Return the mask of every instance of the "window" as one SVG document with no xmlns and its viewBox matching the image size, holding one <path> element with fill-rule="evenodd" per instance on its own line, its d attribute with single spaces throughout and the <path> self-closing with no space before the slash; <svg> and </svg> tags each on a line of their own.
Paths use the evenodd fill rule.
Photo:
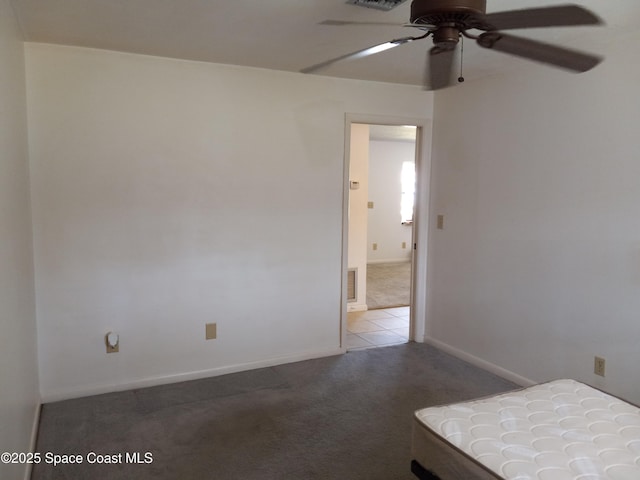
<svg viewBox="0 0 640 480">
<path fill-rule="evenodd" d="M 414 207 L 415 191 L 415 163 L 407 161 L 408 162 L 403 162 L 401 173 L 401 222 L 408 225 L 412 224 Z"/>
</svg>

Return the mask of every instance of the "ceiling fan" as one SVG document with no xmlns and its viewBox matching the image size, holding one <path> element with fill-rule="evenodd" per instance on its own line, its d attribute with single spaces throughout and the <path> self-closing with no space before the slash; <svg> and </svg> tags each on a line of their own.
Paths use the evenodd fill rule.
<svg viewBox="0 0 640 480">
<path fill-rule="evenodd" d="M 589 25 L 598 25 L 603 23 L 600 18 L 586 8 L 576 5 L 563 5 L 507 11 L 486 14 L 486 0 L 412 0 L 410 22 L 403 25 L 423 30 L 425 34 L 399 38 L 338 57 L 303 69 L 303 73 L 315 72 L 339 61 L 363 57 L 431 36 L 434 46 L 429 50 L 427 62 L 428 71 L 425 77 L 425 89 L 436 90 L 452 84 L 451 76 L 457 44 L 462 36 L 475 40 L 479 46 L 577 72 L 585 72 L 596 66 L 603 59 L 598 56 L 504 33 L 503 30 L 530 28 Z M 360 22 L 327 20 L 321 23 L 327 25 L 392 25 L 384 22 Z M 480 33 L 469 32 L 475 30 Z"/>
</svg>

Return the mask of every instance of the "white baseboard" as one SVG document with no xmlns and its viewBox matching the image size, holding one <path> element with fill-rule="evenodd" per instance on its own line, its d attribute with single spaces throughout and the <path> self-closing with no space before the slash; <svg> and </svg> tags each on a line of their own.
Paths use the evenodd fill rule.
<svg viewBox="0 0 640 480">
<path fill-rule="evenodd" d="M 490 372 L 512 382 L 524 387 L 531 386 L 538 383 L 485 360 L 463 351 L 446 343 L 425 336 L 424 342 L 433 346 L 449 354 L 469 363 L 482 369 Z"/>
<path fill-rule="evenodd" d="M 68 389 L 46 392 L 42 394 L 42 402 L 47 403 L 95 395 L 155 386 L 218 376 L 228 374 L 308 360 L 325 357 L 344 354 L 346 349 L 337 348 L 331 349 L 301 353 L 293 355 L 278 357 L 257 361 L 219 367 L 211 369 L 147 378 L 120 384 L 96 385 L 72 389 Z"/>
<path fill-rule="evenodd" d="M 363 311 L 367 311 L 369 307 L 365 304 L 357 304 L 353 303 L 355 304 L 347 304 L 347 311 L 350 312 Z"/>
<path fill-rule="evenodd" d="M 35 452 L 40 421 L 41 409 L 42 405 L 39 400 L 35 409 L 31 432 L 31 437 L 30 441 L 29 452 Z M 28 480 L 31 478 L 32 470 L 32 463 L 26 463 L 24 476 L 24 480 Z"/>
<path fill-rule="evenodd" d="M 391 259 L 369 260 L 367 260 L 367 264 L 377 264 L 398 263 L 410 263 L 411 261 L 411 257 L 402 257 L 404 258 Z"/>
</svg>

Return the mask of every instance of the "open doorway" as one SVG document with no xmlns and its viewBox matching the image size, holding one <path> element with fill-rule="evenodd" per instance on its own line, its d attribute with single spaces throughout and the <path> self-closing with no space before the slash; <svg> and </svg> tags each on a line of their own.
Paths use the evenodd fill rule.
<svg viewBox="0 0 640 480">
<path fill-rule="evenodd" d="M 347 350 L 352 350 L 406 343 L 411 339 L 412 283 L 414 276 L 414 238 L 413 231 L 416 176 L 417 136 L 419 129 L 414 125 L 388 125 L 352 123 L 350 129 L 348 206 L 348 253 L 346 335 L 344 344 Z"/>
</svg>

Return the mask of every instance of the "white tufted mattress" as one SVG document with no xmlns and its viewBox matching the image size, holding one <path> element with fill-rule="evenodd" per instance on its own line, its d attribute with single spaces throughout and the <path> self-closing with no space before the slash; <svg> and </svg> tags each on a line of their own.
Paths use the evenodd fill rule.
<svg viewBox="0 0 640 480">
<path fill-rule="evenodd" d="M 547 480 L 640 480 L 640 408 L 584 384 L 571 380 L 559 380 L 508 393 L 467 402 L 423 409 L 415 413 L 412 449 L 414 460 L 443 480 L 480 479 Z"/>
</svg>

